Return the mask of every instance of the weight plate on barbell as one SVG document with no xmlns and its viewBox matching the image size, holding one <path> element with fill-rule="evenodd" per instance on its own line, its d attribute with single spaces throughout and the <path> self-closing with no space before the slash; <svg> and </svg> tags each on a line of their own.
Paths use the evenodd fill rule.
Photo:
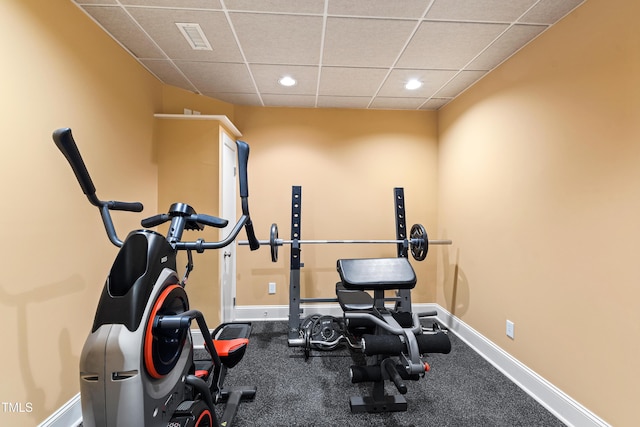
<svg viewBox="0 0 640 427">
<path fill-rule="evenodd" d="M 271 259 L 273 263 L 277 262 L 278 258 L 278 251 L 277 242 L 276 242 L 278 238 L 278 228 L 276 223 L 271 224 L 270 232 L 270 236 L 269 241 L 271 253 Z"/>
<path fill-rule="evenodd" d="M 413 257 L 416 261 L 421 261 L 425 259 L 427 255 L 429 243 L 427 234 L 426 230 L 424 226 L 420 224 L 414 224 L 411 229 L 410 234 L 410 243 L 411 253 Z"/>
</svg>

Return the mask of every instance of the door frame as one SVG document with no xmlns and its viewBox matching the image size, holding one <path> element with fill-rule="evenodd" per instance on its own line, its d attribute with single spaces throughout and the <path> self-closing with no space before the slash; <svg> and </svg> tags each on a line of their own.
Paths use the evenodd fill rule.
<svg viewBox="0 0 640 427">
<path fill-rule="evenodd" d="M 220 206 L 219 211 L 221 217 L 230 221 L 228 226 L 220 230 L 221 239 L 226 237 L 235 225 L 237 218 L 237 152 L 236 139 L 221 126 L 219 141 L 220 152 L 219 156 L 220 160 Z M 219 251 L 220 281 L 220 316 L 222 322 L 229 322 L 236 319 L 235 307 L 236 287 L 236 241 Z M 226 148 L 232 150 L 233 155 L 228 158 Z"/>
</svg>

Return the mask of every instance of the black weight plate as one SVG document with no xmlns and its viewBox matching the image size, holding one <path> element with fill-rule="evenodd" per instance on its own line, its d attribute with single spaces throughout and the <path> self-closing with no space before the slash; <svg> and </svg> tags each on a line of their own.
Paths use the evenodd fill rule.
<svg viewBox="0 0 640 427">
<path fill-rule="evenodd" d="M 427 233 L 425 227 L 420 224 L 414 224 L 411 229 L 410 236 L 410 243 L 411 253 L 414 259 L 418 261 L 422 261 L 426 258 L 428 250 L 428 238 Z"/>
<path fill-rule="evenodd" d="M 271 257 L 272 262 L 277 262 L 278 258 L 278 249 L 276 241 L 277 241 L 278 237 L 278 228 L 276 223 L 271 224 L 270 233 L 270 237 L 269 241 L 270 245 Z"/>
</svg>

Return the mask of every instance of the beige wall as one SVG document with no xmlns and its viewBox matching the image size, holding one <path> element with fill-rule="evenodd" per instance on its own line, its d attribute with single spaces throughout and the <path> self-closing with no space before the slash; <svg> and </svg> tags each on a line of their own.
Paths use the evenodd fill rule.
<svg viewBox="0 0 640 427">
<path fill-rule="evenodd" d="M 99 294 L 117 249 L 108 242 L 97 209 L 88 203 L 67 163 L 52 141 L 52 130 L 61 127 L 71 127 L 101 198 L 107 200 L 141 201 L 151 213 L 156 207 L 156 167 L 151 157 L 153 115 L 161 106 L 161 85 L 68 0 L 2 0 L 0 4 L 0 41 L 2 52 L 0 111 L 2 115 L 2 155 L 0 159 L 0 199 L 4 205 L 0 218 L 3 234 L 3 277 L 0 281 L 0 309 L 2 313 L 2 341 L 0 401 L 33 405 L 32 413 L 12 414 L 0 409 L 0 426 L 33 426 L 55 411 L 78 392 L 78 362 L 82 346 L 92 323 Z M 130 228 L 137 227 L 144 214 L 116 213 L 114 217 L 122 239 Z"/>
<path fill-rule="evenodd" d="M 386 111 L 236 107 L 235 122 L 251 146 L 249 167 L 250 207 L 259 239 L 268 239 L 270 224 L 276 221 L 282 238 L 289 239 L 291 234 L 291 185 L 302 185 L 302 239 L 395 239 L 394 186 L 405 187 L 407 225 L 420 222 L 434 234 L 436 229 L 437 166 L 436 113 L 423 111 Z M 238 305 L 271 305 L 288 304 L 289 246 L 280 247 L 278 264 L 271 263 L 268 246 L 252 254 L 245 245 L 238 248 Z M 395 245 L 344 246 L 308 245 L 303 247 L 302 297 L 335 297 L 335 284 L 338 278 L 334 263 L 340 257 L 395 256 Z M 433 301 L 435 296 L 435 254 L 423 262 L 414 264 L 420 281 L 415 293 L 414 302 Z M 267 295 L 269 281 L 276 281 L 278 289 L 276 295 Z"/>
<path fill-rule="evenodd" d="M 640 370 L 635 368 L 640 348 L 640 271 L 637 267 L 640 208 L 640 84 L 640 33 L 635 19 L 640 15 L 640 3 L 634 0 L 590 0 L 443 110 L 439 114 L 439 232 L 455 242 L 439 261 L 439 273 L 445 285 L 439 288 L 437 302 L 614 426 L 637 426 L 636 402 L 640 392 Z M 505 319 L 515 321 L 515 341 L 505 337 Z"/>
<path fill-rule="evenodd" d="M 163 85 L 162 109 L 161 112 L 167 114 L 183 114 L 185 108 L 205 114 L 226 115 L 229 119 L 233 121 L 235 107 L 231 104 L 215 99 L 193 93 L 173 86 Z"/>
<path fill-rule="evenodd" d="M 144 217 L 167 208 L 157 189 L 167 177 L 156 167 L 164 133 L 152 113 L 180 113 L 185 108 L 230 116 L 251 145 L 250 176 L 251 211 L 260 238 L 267 238 L 270 222 L 278 222 L 282 237 L 289 238 L 291 185 L 303 185 L 303 238 L 394 238 L 393 186 L 405 186 L 408 223 L 423 222 L 432 237 L 453 238 L 453 247 L 434 249 L 424 263 L 414 263 L 420 279 L 415 300 L 440 304 L 607 421 L 616 426 L 635 426 L 634 400 L 640 393 L 640 374 L 634 367 L 640 331 L 638 277 L 634 256 L 640 230 L 635 224 L 640 210 L 638 159 L 640 39 L 635 23 L 640 7 L 634 0 L 591 0 L 438 113 L 239 107 L 161 85 L 67 0 L 9 0 L 0 2 L 0 38 L 7 64 L 0 69 L 3 148 L 1 163 L 5 275 L 0 284 L 4 347 L 0 401 L 33 404 L 33 413 L 11 414 L 0 411 L 0 425 L 34 426 L 78 392 L 77 365 L 103 283 L 117 249 L 107 241 L 96 209 L 89 205 L 50 136 L 55 127 L 71 126 L 102 198 L 144 202 L 143 214 L 115 213 L 115 223 L 122 237 Z M 238 247 L 238 304 L 287 304 L 288 250 L 281 247 L 279 263 L 270 263 L 267 247 L 256 253 Z M 303 251 L 305 296 L 331 296 L 337 278 L 334 263 L 341 256 L 393 256 L 394 247 L 306 247 Z M 503 336 L 506 318 L 515 321 L 516 340 Z M 278 282 L 278 294 L 267 295 L 267 282 Z"/>
<path fill-rule="evenodd" d="M 171 205 L 177 202 L 189 204 L 200 214 L 219 215 L 219 140 L 220 126 L 218 121 L 195 121 L 168 119 L 156 119 L 155 140 L 155 147 L 158 166 L 158 212 L 166 213 Z M 187 290 L 192 308 L 203 312 L 210 328 L 214 328 L 219 321 L 220 305 L 218 251 L 209 251 L 199 254 L 193 251 L 194 268 L 189 277 Z M 212 227 L 207 227 L 202 231 L 184 231 L 183 240 L 193 241 L 199 238 L 209 241 L 220 241 L 219 231 Z M 178 273 L 183 278 L 187 259 L 181 251 L 178 260 Z M 158 230 L 166 235 L 168 223 Z"/>
</svg>

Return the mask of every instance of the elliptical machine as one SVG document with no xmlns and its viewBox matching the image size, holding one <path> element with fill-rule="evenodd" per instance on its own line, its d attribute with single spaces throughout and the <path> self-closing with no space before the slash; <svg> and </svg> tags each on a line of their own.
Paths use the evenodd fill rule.
<svg viewBox="0 0 640 427">
<path fill-rule="evenodd" d="M 229 223 L 225 219 L 198 213 L 185 203 L 173 203 L 167 212 L 142 220 L 142 229 L 131 231 L 123 242 L 117 237 L 109 210 L 141 212 L 144 206 L 137 202 L 102 201 L 97 198 L 95 188 L 68 127 L 53 132 L 53 139 L 71 166 L 82 190 L 92 204 L 99 208 L 109 240 L 120 249 L 112 266 L 100 298 L 91 332 L 83 347 L 80 363 L 80 383 L 83 426 L 181 427 L 190 426 L 207 427 L 230 426 L 241 400 L 254 398 L 256 387 L 224 387 L 225 374 L 243 358 L 248 345 L 251 323 L 224 323 L 210 333 L 202 313 L 190 309 L 185 287 L 189 273 L 193 268 L 192 253 L 221 248 L 231 244 L 244 226 L 252 251 L 259 247 L 249 214 L 247 172 L 249 145 L 237 140 L 242 215 L 226 238 L 218 242 L 182 241 L 183 230 L 202 230 L 206 225 L 222 229 Z M 194 361 L 194 350 L 190 327 L 192 320 L 196 320 L 210 358 Z M 187 252 L 188 263 L 183 278 L 179 279 L 176 269 L 176 255 L 181 249 Z M 170 221 L 166 236 L 148 229 Z M 213 405 L 227 402 L 219 421 Z"/>
</svg>

